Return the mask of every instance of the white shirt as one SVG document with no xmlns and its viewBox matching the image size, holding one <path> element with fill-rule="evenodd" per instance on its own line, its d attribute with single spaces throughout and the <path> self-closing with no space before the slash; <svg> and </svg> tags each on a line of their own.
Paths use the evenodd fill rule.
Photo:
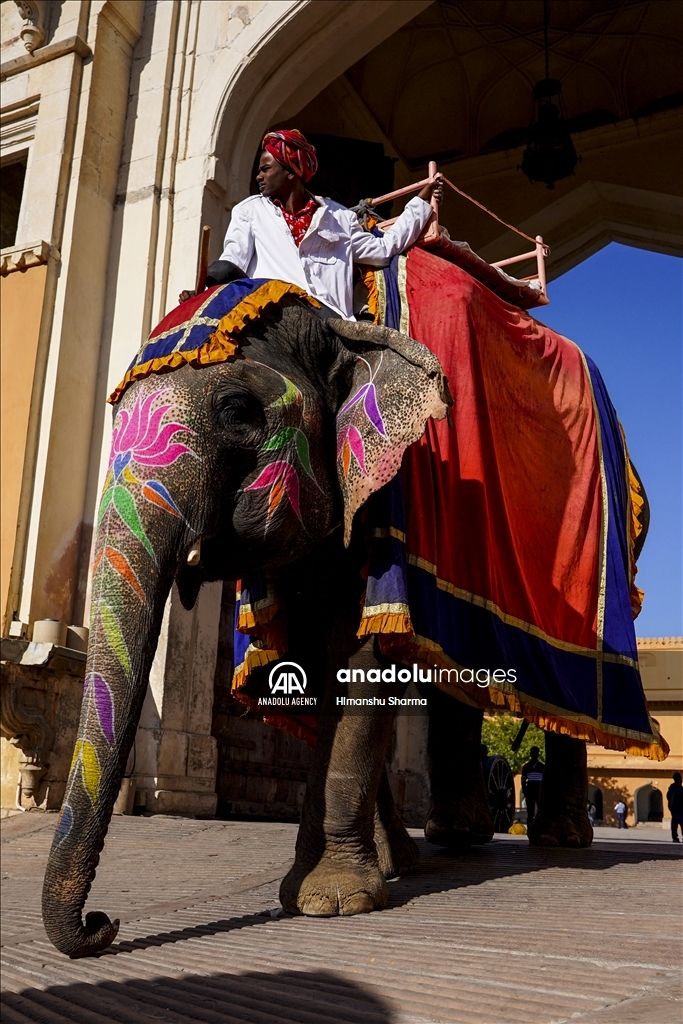
<svg viewBox="0 0 683 1024">
<path fill-rule="evenodd" d="M 418 197 L 413 198 L 391 228 L 379 238 L 362 229 L 354 212 L 331 200 L 315 196 L 318 206 L 308 230 L 298 248 L 280 209 L 267 197 L 258 195 L 249 197 L 235 206 L 225 238 L 221 259 L 230 261 L 250 277 L 283 280 L 297 285 L 347 319 L 353 319 L 353 261 L 381 267 L 417 240 L 429 220 L 431 205 Z"/>
</svg>

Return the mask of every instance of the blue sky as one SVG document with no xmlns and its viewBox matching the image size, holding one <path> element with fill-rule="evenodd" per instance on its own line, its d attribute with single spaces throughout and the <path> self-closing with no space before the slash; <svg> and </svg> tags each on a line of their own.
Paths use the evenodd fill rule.
<svg viewBox="0 0 683 1024">
<path fill-rule="evenodd" d="M 636 622 L 637 636 L 683 635 L 683 260 L 613 243 L 549 284 L 550 305 L 535 312 L 539 320 L 575 341 L 598 365 L 626 434 L 629 451 L 647 491 L 651 510 L 650 530 L 639 563 L 638 584 L 646 593 L 642 612 Z"/>
</svg>

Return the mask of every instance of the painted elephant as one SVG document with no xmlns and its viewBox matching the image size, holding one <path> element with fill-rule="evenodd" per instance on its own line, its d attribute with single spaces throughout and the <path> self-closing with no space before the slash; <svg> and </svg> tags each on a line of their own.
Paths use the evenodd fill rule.
<svg viewBox="0 0 683 1024">
<path fill-rule="evenodd" d="M 166 599 L 175 579 L 183 605 L 191 608 L 204 581 L 239 578 L 257 569 L 272 572 L 289 611 L 290 657 L 313 660 L 327 682 L 340 666 L 366 668 L 386 664 L 372 636 L 360 642 L 356 636 L 368 542 L 362 514 L 353 518 L 369 496 L 395 475 L 406 447 L 422 435 L 427 418 L 445 416 L 450 399 L 438 360 L 419 344 L 390 329 L 320 317 L 292 297 L 245 330 L 235 359 L 199 369 L 186 365 L 167 375 L 153 375 L 130 386 L 115 410 L 110 466 L 99 507 L 93 571 L 91 628 L 81 720 L 64 801 L 47 865 L 43 894 L 43 920 L 55 947 L 71 957 L 91 955 L 111 944 L 119 926 L 100 911 L 82 915 L 140 715 Z M 350 714 L 336 707 L 331 686 L 325 686 L 317 746 L 292 868 L 281 887 L 284 908 L 315 915 L 352 914 L 384 906 L 387 877 L 415 864 L 415 848 L 393 810 L 384 765 L 393 722 L 387 711 Z M 482 713 L 437 694 L 430 735 L 433 798 L 427 836 L 437 842 L 485 842 L 493 834 L 484 791 L 479 750 Z M 548 831 L 558 799 L 566 811 L 559 841 L 571 832 L 585 843 L 585 744 L 552 736 L 548 752 Z M 351 683 L 349 697 L 372 696 L 372 684 Z M 458 804 L 451 795 L 454 771 L 468 799 Z M 340 443 L 349 447 L 342 473 L 335 453 Z M 188 554 L 200 542 L 201 557 L 188 565 Z"/>
</svg>

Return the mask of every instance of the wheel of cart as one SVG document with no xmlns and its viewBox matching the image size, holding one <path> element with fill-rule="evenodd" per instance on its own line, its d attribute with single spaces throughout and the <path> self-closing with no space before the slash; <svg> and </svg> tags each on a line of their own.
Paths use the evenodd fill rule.
<svg viewBox="0 0 683 1024">
<path fill-rule="evenodd" d="M 507 833 L 514 820 L 515 804 L 515 794 L 513 774 L 508 763 L 502 756 L 494 755 L 486 759 L 483 764 L 484 780 L 487 791 L 488 801 L 494 825 L 494 831 L 498 833 Z"/>
</svg>

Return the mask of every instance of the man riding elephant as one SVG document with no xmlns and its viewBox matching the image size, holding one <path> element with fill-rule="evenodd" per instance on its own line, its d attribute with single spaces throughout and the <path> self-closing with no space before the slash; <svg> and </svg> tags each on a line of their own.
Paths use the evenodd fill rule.
<svg viewBox="0 0 683 1024">
<path fill-rule="evenodd" d="M 551 727 L 536 839 L 544 845 L 587 845 L 592 835 L 586 813 L 586 739 L 660 758 L 667 750 L 647 714 L 626 611 L 633 570 L 626 532 L 625 449 L 615 416 L 575 345 L 500 301 L 462 271 L 416 249 L 408 257 L 405 296 L 415 284 L 413 313 L 430 314 L 441 332 L 441 356 L 390 326 L 352 322 L 346 276 L 315 277 L 318 298 L 309 291 L 300 250 L 329 216 L 339 230 L 317 231 L 309 262 L 329 247 L 357 245 L 347 211 L 321 200 L 299 247 L 265 192 L 247 202 L 261 217 L 280 217 L 293 272 L 282 278 L 243 276 L 194 297 L 169 313 L 144 343 L 110 400 L 115 406 L 111 455 L 100 503 L 94 547 L 90 637 L 81 717 L 69 779 L 45 875 L 42 916 L 50 940 L 69 957 L 90 956 L 113 942 L 119 924 L 98 911 L 82 915 L 138 724 L 168 594 L 175 582 L 184 607 L 191 609 L 204 582 L 268 573 L 288 617 L 282 652 L 298 662 L 315 661 L 323 690 L 315 749 L 293 866 L 281 885 L 284 908 L 317 916 L 366 912 L 387 905 L 386 877 L 414 864 L 414 845 L 392 810 L 384 768 L 394 716 L 375 704 L 371 672 L 407 659 L 381 645 L 388 638 L 445 665 L 477 663 L 449 645 L 479 642 L 484 666 L 495 642 L 516 643 L 529 688 L 497 691 L 514 708 Z M 433 841 L 485 842 L 493 831 L 485 803 L 480 752 L 481 708 L 465 684 L 455 701 L 447 691 L 433 693 L 429 746 L 433 787 L 428 834 Z M 417 484 L 406 488 L 407 524 L 370 529 L 368 499 L 396 478 L 403 462 Z M 492 572 L 472 594 L 444 577 L 446 547 L 474 574 L 496 557 L 515 558 L 513 575 Z M 374 542 L 410 544 L 415 523 L 437 525 L 424 534 L 428 558 L 401 550 L 398 560 L 368 560 Z M 238 271 L 264 274 L 256 216 Z M 404 238 L 388 234 L 370 243 L 371 260 L 384 263 Z M 541 625 L 505 613 L 500 602 L 530 599 Z M 546 526 L 540 542 L 520 546 L 508 528 L 515 510 L 518 530 Z M 348 670 L 347 698 L 364 706 L 358 715 L 337 704 L 337 671 Z M 494 453 L 495 493 L 488 474 L 476 479 L 478 452 Z M 576 613 L 584 578 L 600 617 Z M 303 190 L 303 177 L 278 165 L 271 174 Z M 447 355 L 455 396 L 452 429 L 446 417 L 452 401 L 443 371 Z M 487 586 L 509 586 L 498 604 L 484 597 Z M 271 654 L 255 632 L 254 648 L 262 668 Z M 457 631 L 449 599 L 471 618 Z M 493 514 L 488 546 L 472 539 Z M 346 316 L 316 316 L 319 301 Z M 535 385 L 500 390 L 515 377 Z M 335 268 L 337 255 L 321 258 L 320 267 Z M 457 777 L 462 802 L 445 783 Z M 558 615 L 570 641 L 554 630 Z M 390 683 L 384 693 L 401 694 L 400 684 Z M 490 374 L 491 387 L 470 387 Z M 481 446 L 472 442 L 476 430 L 485 431 Z M 551 731 L 566 721 L 574 732 Z M 557 481 L 551 508 L 548 481 Z M 544 504 L 532 499 L 544 484 Z M 522 410 L 513 422 L 505 409 Z M 536 567 L 530 590 L 528 566 Z M 515 487 L 516 503 L 504 500 Z"/>
<path fill-rule="evenodd" d="M 376 236 L 362 229 L 355 214 L 331 199 L 313 195 L 304 187 L 316 173 L 318 165 L 315 147 L 297 130 L 278 130 L 265 134 L 256 179 L 260 195 L 248 197 L 234 207 L 221 258 L 208 267 L 206 285 L 224 284 L 243 277 L 278 279 L 298 285 L 322 304 L 324 314 L 353 319 L 353 262 L 382 267 L 415 242 L 426 226 L 432 212 L 429 200 L 441 201 L 443 185 L 439 177 L 408 202 L 403 212 L 383 235 Z M 193 293 L 186 291 L 179 296 L 182 302 Z"/>
</svg>

